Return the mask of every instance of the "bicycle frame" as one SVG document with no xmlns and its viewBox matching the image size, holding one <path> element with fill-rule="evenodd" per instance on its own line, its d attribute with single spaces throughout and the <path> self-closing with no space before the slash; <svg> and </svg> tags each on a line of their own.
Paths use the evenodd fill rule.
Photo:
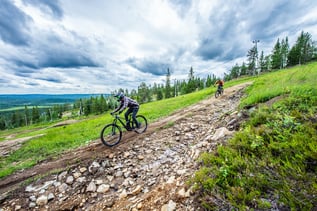
<svg viewBox="0 0 317 211">
<path fill-rule="evenodd" d="M 115 114 L 114 117 L 113 124 L 120 125 L 116 123 L 119 121 L 121 123 L 122 127 L 129 131 L 132 129 L 127 128 L 125 123 L 122 119 L 118 114 Z M 131 120 L 131 114 L 129 114 L 129 120 Z"/>
</svg>

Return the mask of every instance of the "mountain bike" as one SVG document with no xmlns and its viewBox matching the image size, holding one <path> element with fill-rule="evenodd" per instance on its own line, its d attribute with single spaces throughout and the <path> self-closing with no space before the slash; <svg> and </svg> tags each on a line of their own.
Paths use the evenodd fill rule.
<svg viewBox="0 0 317 211">
<path fill-rule="evenodd" d="M 132 120 L 132 114 L 129 114 L 129 125 L 125 125 L 125 120 L 122 118 L 117 114 L 111 114 L 114 118 L 112 123 L 108 124 L 102 129 L 100 137 L 103 144 L 110 147 L 117 145 L 121 140 L 122 138 L 122 127 L 128 131 L 133 131 L 139 134 L 140 134 L 146 131 L 148 125 L 147 123 L 147 119 L 142 115 L 136 115 L 136 117 L 137 123 Z"/>
<path fill-rule="evenodd" d="M 224 91 L 223 87 L 218 87 L 215 93 L 215 98 L 217 98 L 222 95 Z"/>
</svg>

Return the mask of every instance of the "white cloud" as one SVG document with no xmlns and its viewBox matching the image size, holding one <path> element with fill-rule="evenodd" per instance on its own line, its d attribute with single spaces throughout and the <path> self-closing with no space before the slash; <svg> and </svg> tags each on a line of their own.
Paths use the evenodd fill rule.
<svg viewBox="0 0 317 211">
<path fill-rule="evenodd" d="M 194 67 L 194 73 L 200 77 L 206 77 L 209 73 L 220 77 L 235 64 L 244 61 L 248 50 L 252 47 L 254 39 L 260 39 L 259 50 L 263 50 L 266 54 L 270 52 L 277 39 L 288 36 L 291 45 L 302 30 L 310 32 L 315 40 L 317 36 L 317 19 L 315 1 L 309 1 L 261 0 L 257 1 L 241 0 L 220 1 L 200 0 L 187 1 L 164 0 L 143 1 L 139 0 L 126 0 L 122 1 L 112 0 L 105 1 L 65 0 L 50 2 L 35 0 L 3 0 L 2 7 L 9 9 L 4 11 L 14 11 L 11 19 L 3 18 L 9 14 L 0 10 L 0 27 L 12 24 L 11 28 L 1 28 L 0 37 L 0 67 L 2 79 L 0 93 L 71 93 L 110 92 L 118 88 L 136 89 L 141 82 L 145 82 L 150 85 L 164 81 L 167 67 L 172 71 L 172 79 L 187 79 L 190 67 Z M 21 29 L 20 25 L 27 26 Z"/>
</svg>

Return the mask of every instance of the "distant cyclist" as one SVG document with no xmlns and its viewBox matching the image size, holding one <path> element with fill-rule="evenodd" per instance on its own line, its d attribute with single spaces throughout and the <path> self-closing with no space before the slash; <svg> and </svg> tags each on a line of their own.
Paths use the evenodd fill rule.
<svg viewBox="0 0 317 211">
<path fill-rule="evenodd" d="M 218 90 L 222 90 L 224 85 L 224 81 L 220 79 L 216 81 L 214 85 L 214 86 L 218 85 Z"/>
<path fill-rule="evenodd" d="M 131 112 L 132 114 L 132 118 L 133 120 L 139 128 L 139 124 L 136 119 L 136 113 L 137 115 L 139 108 L 139 106 L 138 102 L 126 96 L 122 93 L 121 92 L 115 95 L 114 95 L 118 100 L 120 103 L 120 104 L 115 110 L 110 113 L 112 114 L 117 112 L 122 113 L 128 106 L 128 110 L 125 113 L 126 127 L 129 128 L 130 128 L 130 123 L 128 117 Z"/>
</svg>

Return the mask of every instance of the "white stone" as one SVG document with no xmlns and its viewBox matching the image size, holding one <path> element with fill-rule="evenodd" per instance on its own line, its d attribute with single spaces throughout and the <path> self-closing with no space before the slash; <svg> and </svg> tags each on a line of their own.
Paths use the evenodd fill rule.
<svg viewBox="0 0 317 211">
<path fill-rule="evenodd" d="M 47 204 L 48 200 L 47 196 L 43 195 L 41 195 L 38 199 L 37 197 L 36 204 L 39 206 L 43 206 Z"/>
<path fill-rule="evenodd" d="M 142 187 L 143 186 L 139 185 L 130 193 L 133 195 L 135 195 L 139 193 L 140 191 L 141 193 L 142 188 Z"/>
<path fill-rule="evenodd" d="M 126 198 L 128 194 L 127 193 L 125 189 L 120 193 L 119 198 L 120 199 Z"/>
<path fill-rule="evenodd" d="M 97 192 L 100 193 L 104 193 L 108 191 L 109 191 L 110 187 L 111 186 L 104 184 L 102 184 L 98 187 Z"/>
<path fill-rule="evenodd" d="M 74 177 L 72 176 L 68 176 L 66 180 L 66 183 L 70 185 L 73 183 L 74 179 Z"/>
<path fill-rule="evenodd" d="M 65 176 L 66 178 L 67 172 L 68 171 L 66 171 L 62 172 L 60 175 L 59 173 L 58 180 L 61 181 Z"/>
<path fill-rule="evenodd" d="M 58 188 L 59 192 L 63 193 L 64 192 L 67 190 L 68 186 L 66 183 L 61 184 Z"/>
<path fill-rule="evenodd" d="M 48 200 L 49 201 L 54 199 L 55 197 L 53 193 L 49 193 L 47 198 Z"/>
<path fill-rule="evenodd" d="M 87 169 L 86 167 L 83 167 L 78 170 L 82 173 L 83 173 L 88 170 Z"/>
<path fill-rule="evenodd" d="M 222 127 L 218 129 L 217 129 L 215 133 L 211 139 L 212 140 L 216 141 L 217 140 L 224 137 L 224 136 L 229 135 L 233 132 L 231 132 L 227 129 L 228 128 Z"/>
<path fill-rule="evenodd" d="M 166 204 L 161 207 L 161 211 L 174 211 L 176 208 L 176 203 L 174 201 L 170 200 L 168 204 Z"/>
<path fill-rule="evenodd" d="M 75 179 L 79 178 L 82 174 L 79 172 L 75 172 L 73 175 L 73 176 Z"/>
<path fill-rule="evenodd" d="M 88 192 L 95 192 L 96 190 L 96 186 L 94 182 L 92 181 L 91 181 L 88 186 L 86 190 Z"/>
<path fill-rule="evenodd" d="M 29 207 L 29 208 L 33 208 L 37 205 L 33 202 L 30 202 Z"/>
</svg>

